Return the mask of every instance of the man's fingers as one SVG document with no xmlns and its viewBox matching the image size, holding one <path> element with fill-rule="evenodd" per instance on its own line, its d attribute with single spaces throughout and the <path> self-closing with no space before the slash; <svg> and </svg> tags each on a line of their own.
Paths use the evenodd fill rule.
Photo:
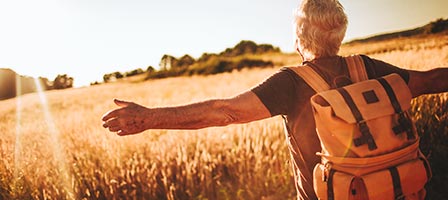
<svg viewBox="0 0 448 200">
<path fill-rule="evenodd" d="M 126 111 L 122 108 L 117 108 L 119 109 L 115 109 L 108 112 L 104 115 L 103 115 L 102 119 L 103 121 L 107 121 L 111 119 L 119 117 L 126 116 Z"/>
<path fill-rule="evenodd" d="M 112 126 L 114 127 L 109 127 L 109 131 L 112 132 L 122 131 L 121 130 L 121 128 L 117 126 Z"/>
<path fill-rule="evenodd" d="M 120 100 L 116 99 L 114 99 L 114 102 L 117 106 L 122 107 L 108 112 L 102 116 L 102 120 L 105 121 L 110 120 L 108 119 L 114 118 L 118 116 L 122 110 L 121 108 L 132 105 L 135 103 Z"/>
<path fill-rule="evenodd" d="M 114 99 L 114 103 L 118 106 L 122 107 L 126 107 L 129 106 L 133 104 L 132 102 L 125 101 L 117 99 Z"/>
<path fill-rule="evenodd" d="M 119 111 L 119 109 L 114 110 L 110 111 L 103 115 L 102 120 L 103 121 L 108 121 L 108 120 L 116 117 Z"/>
<path fill-rule="evenodd" d="M 116 118 L 114 119 L 112 119 L 103 123 L 103 127 L 108 129 L 111 132 L 117 132 L 121 130 L 123 128 L 122 123 L 121 121 Z"/>
<path fill-rule="evenodd" d="M 132 130 L 124 129 L 124 130 L 122 129 L 118 131 L 117 130 L 117 135 L 120 136 L 124 136 L 133 135 L 139 133 L 139 132 Z"/>
<path fill-rule="evenodd" d="M 117 135 L 121 136 L 125 136 L 131 134 L 123 130 L 119 130 L 117 133 Z"/>
<path fill-rule="evenodd" d="M 104 128 L 118 126 L 122 125 L 117 118 L 112 118 L 114 119 L 111 119 L 107 121 L 104 122 L 103 125 Z"/>
</svg>

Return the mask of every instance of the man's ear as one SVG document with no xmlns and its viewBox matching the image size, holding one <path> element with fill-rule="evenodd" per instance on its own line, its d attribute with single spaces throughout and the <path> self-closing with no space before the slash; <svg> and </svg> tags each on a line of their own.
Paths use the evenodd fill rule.
<svg viewBox="0 0 448 200">
<path fill-rule="evenodd" d="M 299 48 L 299 41 L 297 37 L 295 39 L 294 46 L 295 50 L 300 53 Z"/>
<path fill-rule="evenodd" d="M 294 45 L 294 47 L 297 52 L 301 57 L 302 61 L 301 62 L 305 61 L 304 58 L 305 60 L 304 56 L 300 50 L 299 45 L 299 39 L 296 37 Z"/>
</svg>

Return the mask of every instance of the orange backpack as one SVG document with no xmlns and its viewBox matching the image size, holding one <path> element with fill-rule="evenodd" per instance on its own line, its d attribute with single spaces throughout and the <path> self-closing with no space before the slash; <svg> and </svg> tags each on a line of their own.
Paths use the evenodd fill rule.
<svg viewBox="0 0 448 200">
<path fill-rule="evenodd" d="M 368 199 L 372 200 L 401 199 L 424 199 L 425 193 L 424 186 L 431 176 L 431 172 L 428 162 L 419 149 L 419 138 L 414 125 L 408 113 L 412 96 L 406 82 L 397 74 L 392 74 L 376 79 L 368 79 L 362 58 L 358 55 L 345 58 L 353 84 L 333 89 L 311 67 L 304 65 L 293 70 L 306 81 L 317 93 L 310 98 L 316 125 L 317 133 L 321 143 L 322 151 L 316 154 L 321 156 L 321 162 L 315 166 L 313 174 L 314 191 L 319 199 Z"/>
</svg>

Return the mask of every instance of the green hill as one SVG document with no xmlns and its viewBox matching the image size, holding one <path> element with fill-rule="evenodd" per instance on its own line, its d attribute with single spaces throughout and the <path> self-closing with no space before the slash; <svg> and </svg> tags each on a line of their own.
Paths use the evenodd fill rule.
<svg viewBox="0 0 448 200">
<path fill-rule="evenodd" d="M 448 19 L 443 19 L 441 18 L 420 27 L 408 30 L 400 31 L 391 33 L 387 33 L 365 38 L 353 40 L 346 43 L 349 44 L 354 43 L 375 42 L 400 38 L 405 37 L 409 37 L 421 35 L 427 35 L 439 33 L 448 31 Z"/>
</svg>

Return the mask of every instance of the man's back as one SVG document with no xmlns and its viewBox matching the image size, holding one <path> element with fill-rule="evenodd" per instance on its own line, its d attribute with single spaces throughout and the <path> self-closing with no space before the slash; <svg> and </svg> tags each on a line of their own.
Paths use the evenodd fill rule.
<svg viewBox="0 0 448 200">
<path fill-rule="evenodd" d="M 321 159 L 315 154 L 321 151 L 320 141 L 317 135 L 314 119 L 312 113 L 310 101 L 310 97 L 315 94 L 314 90 L 304 82 L 305 81 L 294 72 L 294 68 L 285 68 L 270 78 L 265 82 L 253 90 L 265 105 L 273 116 L 281 114 L 286 116 L 286 126 L 288 131 L 287 135 L 288 143 L 293 162 L 293 166 L 297 189 L 302 199 L 316 199 L 313 187 L 313 168 Z M 311 67 L 331 85 L 335 77 L 344 76 L 350 77 L 344 57 L 334 56 L 334 57 L 322 58 L 303 63 Z M 377 60 L 373 60 L 364 55 L 363 58 L 369 78 L 374 78 L 388 74 L 397 73 L 401 75 L 404 80 L 409 81 L 409 76 L 407 71 Z"/>
</svg>

